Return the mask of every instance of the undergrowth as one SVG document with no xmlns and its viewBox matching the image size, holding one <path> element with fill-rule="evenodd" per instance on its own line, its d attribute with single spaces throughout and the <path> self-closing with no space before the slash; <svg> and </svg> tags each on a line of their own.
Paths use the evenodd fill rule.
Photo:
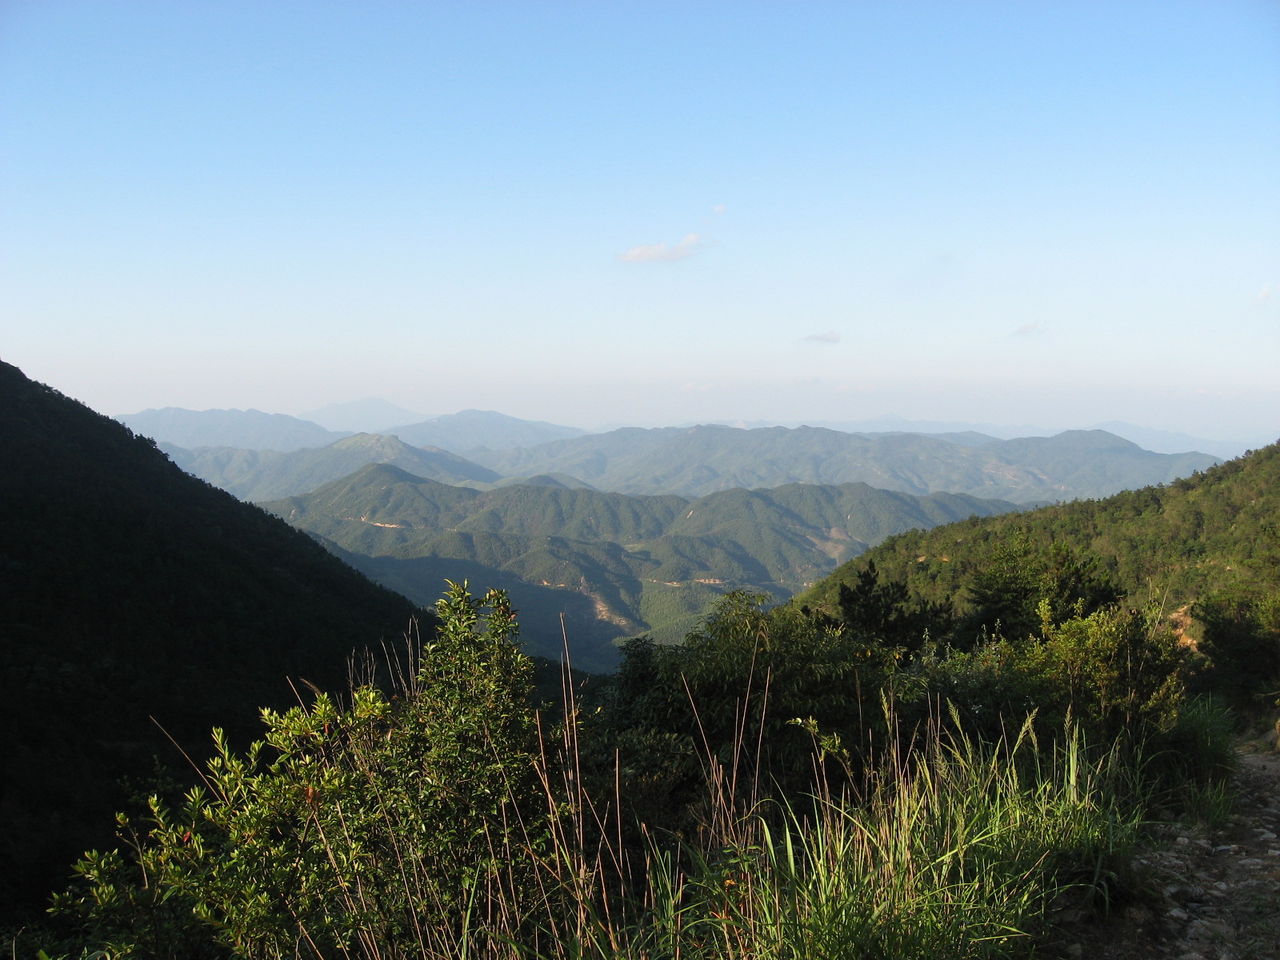
<svg viewBox="0 0 1280 960">
<path fill-rule="evenodd" d="M 1033 716 L 986 740 L 966 732 L 958 712 L 942 707 L 911 731 L 886 700 L 883 730 L 892 731 L 876 755 L 854 756 L 810 723 L 812 790 L 780 794 L 759 771 L 760 741 L 741 734 L 729 752 L 705 749 L 700 756 L 701 797 L 689 829 L 633 819 L 624 770 L 616 760 L 607 789 L 586 771 L 585 722 L 567 679 L 561 707 L 542 716 L 528 707 L 530 665 L 515 645 L 514 618 L 501 593 L 478 601 L 457 586 L 438 604 L 442 631 L 404 671 L 392 693 L 359 686 L 342 706 L 323 696 L 283 714 L 264 714 L 267 737 L 240 755 L 220 741 L 196 788 L 174 808 L 153 799 L 145 817 L 120 819 L 122 850 L 89 854 L 75 867 L 80 881 L 54 902 L 62 938 L 43 941 L 48 957 L 367 958 L 371 960 L 711 960 L 1012 957 L 1029 955 L 1051 906 L 1068 891 L 1106 904 L 1137 838 L 1146 797 L 1140 750 L 1127 739 L 1095 744 L 1070 716 L 1048 736 Z"/>
</svg>

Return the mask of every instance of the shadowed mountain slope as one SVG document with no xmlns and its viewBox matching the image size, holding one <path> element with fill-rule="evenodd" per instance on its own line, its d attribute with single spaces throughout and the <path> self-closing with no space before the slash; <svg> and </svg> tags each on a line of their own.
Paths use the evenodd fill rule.
<svg viewBox="0 0 1280 960">
<path fill-rule="evenodd" d="M 112 812 L 125 806 L 124 777 L 146 778 L 155 758 L 182 763 L 152 717 L 190 751 L 202 753 L 214 722 L 238 735 L 256 732 L 258 707 L 287 705 L 293 696 L 285 678 L 303 677 L 323 687 L 343 684 L 350 651 L 400 637 L 414 608 L 404 598 L 376 586 L 278 519 L 186 474 L 164 457 L 150 440 L 25 376 L 14 366 L 0 363 L 0 441 L 7 454 L 0 475 L 0 630 L 6 667 L 0 674 L 0 821 L 6 826 L 0 838 L 0 904 L 31 905 L 65 877 L 69 863 L 89 845 L 112 845 Z"/>
</svg>

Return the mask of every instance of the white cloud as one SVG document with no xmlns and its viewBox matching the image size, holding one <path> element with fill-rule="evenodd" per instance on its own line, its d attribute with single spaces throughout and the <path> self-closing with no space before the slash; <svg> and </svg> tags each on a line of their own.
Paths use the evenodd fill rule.
<svg viewBox="0 0 1280 960">
<path fill-rule="evenodd" d="M 719 203 L 712 206 L 711 210 L 712 214 L 721 215 L 726 212 L 726 205 L 722 203 Z"/>
<path fill-rule="evenodd" d="M 674 245 L 663 243 L 633 247 L 618 256 L 623 262 L 672 262 L 686 258 L 694 254 L 701 244 L 701 237 L 695 233 L 690 233 Z"/>
<path fill-rule="evenodd" d="M 805 342 L 813 342 L 827 344 L 835 344 L 841 342 L 841 337 L 839 333 L 833 330 L 808 335 L 802 338 Z"/>
<path fill-rule="evenodd" d="M 1026 339 L 1040 336 L 1043 332 L 1042 324 L 1033 322 L 1024 324 L 1018 327 L 1009 335 L 1011 339 Z"/>
<path fill-rule="evenodd" d="M 1268 283 L 1263 285 L 1257 296 L 1256 302 L 1260 304 L 1265 304 L 1272 298 L 1276 291 L 1276 286 L 1272 284 Z"/>
</svg>

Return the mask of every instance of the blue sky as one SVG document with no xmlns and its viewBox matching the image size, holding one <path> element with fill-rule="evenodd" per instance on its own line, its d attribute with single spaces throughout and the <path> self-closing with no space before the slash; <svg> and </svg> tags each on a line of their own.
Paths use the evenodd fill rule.
<svg viewBox="0 0 1280 960">
<path fill-rule="evenodd" d="M 870 3 L 261 2 L 6 0 L 0 7 L 0 278 L 4 360 L 109 414 L 167 405 L 297 411 L 374 395 L 432 415 L 476 406 L 582 426 L 722 419 L 853 420 L 882 416 L 1079 426 L 1113 418 L 1213 437 L 1280 436 L 1280 3 L 1259 1 Z"/>
</svg>

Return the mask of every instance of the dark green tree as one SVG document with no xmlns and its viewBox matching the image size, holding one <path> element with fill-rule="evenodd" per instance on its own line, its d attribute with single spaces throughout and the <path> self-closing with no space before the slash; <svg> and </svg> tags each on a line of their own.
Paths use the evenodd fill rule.
<svg viewBox="0 0 1280 960">
<path fill-rule="evenodd" d="M 912 654 L 918 652 L 927 635 L 937 638 L 947 635 L 953 625 L 954 615 L 949 601 L 931 602 L 913 599 L 904 580 L 883 581 L 873 561 L 859 571 L 853 584 L 840 583 L 837 601 L 840 617 L 847 630 L 856 636 L 874 640 Z"/>
<path fill-rule="evenodd" d="M 1020 538 L 1012 544 L 1000 546 L 992 557 L 974 575 L 967 586 L 971 610 L 960 622 L 957 632 L 957 645 L 969 648 L 984 635 L 999 635 L 1013 639 L 1022 639 L 1038 633 L 1042 622 L 1041 601 L 1047 601 L 1050 622 L 1060 622 L 1072 617 L 1086 616 L 1120 599 L 1123 593 L 1093 558 L 1081 556 L 1064 544 L 1058 543 L 1045 548 L 1036 547 L 1028 539 Z"/>
</svg>

